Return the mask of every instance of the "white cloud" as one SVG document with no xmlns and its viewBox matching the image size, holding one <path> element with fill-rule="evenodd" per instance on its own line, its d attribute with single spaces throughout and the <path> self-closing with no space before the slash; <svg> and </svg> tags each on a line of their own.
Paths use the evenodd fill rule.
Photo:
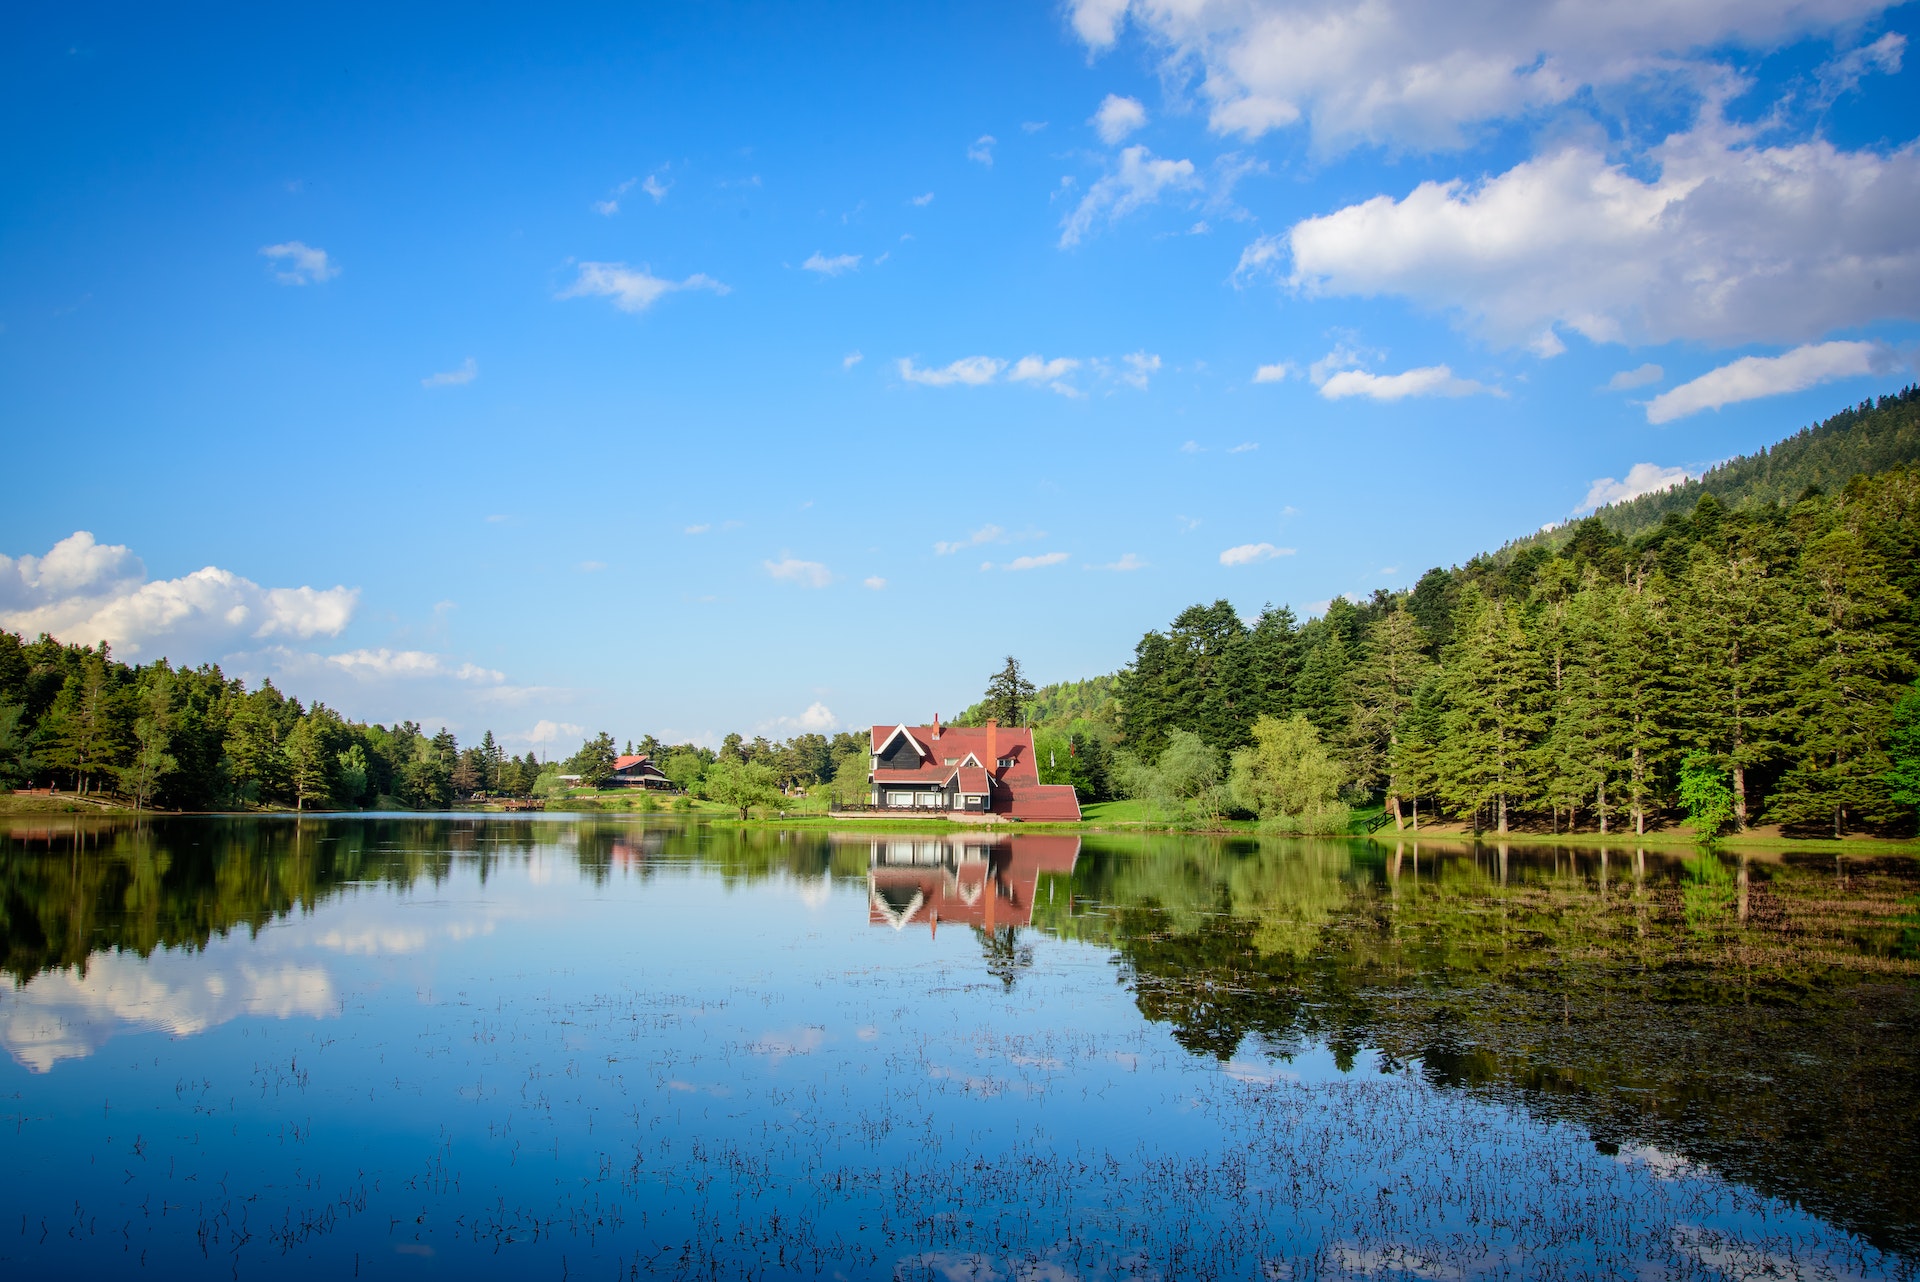
<svg viewBox="0 0 1920 1282">
<path fill-rule="evenodd" d="M 879 576 L 870 576 L 862 580 L 864 587 L 876 591 L 884 590 L 887 586 L 888 582 L 886 578 Z"/>
<path fill-rule="evenodd" d="M 1693 474 L 1681 467 L 1663 467 L 1645 462 L 1633 464 L 1624 480 L 1606 477 L 1594 480 L 1578 511 L 1589 511 L 1598 507 L 1626 501 L 1647 494 L 1670 489 L 1692 479 Z"/>
<path fill-rule="evenodd" d="M 464 361 L 461 366 L 454 370 L 435 373 L 421 380 L 422 387 L 431 388 L 466 385 L 474 381 L 478 373 L 477 363 L 473 357 L 469 356 Z"/>
<path fill-rule="evenodd" d="M 607 568 L 607 562 L 596 560 L 584 560 L 578 563 L 577 567 L 581 572 L 588 573 L 598 572 Z"/>
<path fill-rule="evenodd" d="M 671 185 L 660 182 L 656 175 L 650 173 L 641 184 L 641 189 L 652 198 L 656 204 L 663 202 L 670 189 Z"/>
<path fill-rule="evenodd" d="M 1912 210 L 1920 205 L 1920 143 L 1887 152 L 1842 150 L 1823 140 L 1773 147 L 1756 146 L 1709 110 L 1693 130 L 1669 136 L 1640 166 L 1613 162 L 1597 149 L 1571 144 L 1479 182 L 1424 182 L 1399 201 L 1384 195 L 1297 223 L 1286 234 L 1294 265 L 1288 284 L 1301 295 L 1396 296 L 1460 313 L 1497 342 L 1519 345 L 1554 325 L 1599 342 L 1792 342 L 1880 319 L 1920 317 L 1920 239 L 1912 234 Z"/>
<path fill-rule="evenodd" d="M 523 736 L 526 742 L 537 745 L 569 743 L 586 735 L 586 727 L 578 724 L 542 719 L 537 721 L 534 727 Z"/>
<path fill-rule="evenodd" d="M 673 292 L 691 290 L 707 290 L 723 296 L 731 291 L 728 286 L 702 273 L 697 273 L 679 281 L 655 277 L 645 265 L 635 270 L 622 263 L 583 262 L 578 265 L 578 274 L 574 283 L 557 296 L 563 299 L 591 296 L 607 297 L 621 310 L 631 313 L 644 312 L 663 296 Z"/>
<path fill-rule="evenodd" d="M 964 540 L 935 543 L 934 548 L 937 555 L 947 555 L 967 548 L 993 543 L 1002 543 L 1007 541 L 1007 533 L 1003 528 L 993 524 L 989 524 L 974 531 Z"/>
<path fill-rule="evenodd" d="M 984 356 L 974 356 L 959 359 L 942 368 L 918 368 L 908 358 L 902 358 L 896 363 L 901 377 L 905 382 L 934 387 L 942 387 L 955 385 L 978 386 L 991 382 L 1006 365 L 1001 359 Z"/>
<path fill-rule="evenodd" d="M 935 193 L 930 191 L 918 196 L 909 198 L 908 203 L 917 207 L 924 207 L 930 205 L 933 201 L 935 197 Z"/>
<path fill-rule="evenodd" d="M 603 216 L 612 216 L 619 211 L 621 197 L 635 186 L 638 180 L 634 178 L 630 178 L 616 186 L 607 198 L 592 202 L 591 209 Z"/>
<path fill-rule="evenodd" d="M 424 651 L 380 648 L 323 656 L 325 662 L 356 677 L 371 679 L 446 679 L 494 686 L 506 681 L 504 673 L 467 662 L 455 662 L 446 656 Z"/>
<path fill-rule="evenodd" d="M 1743 357 L 1654 397 L 1645 407 L 1649 423 L 1663 423 L 1707 409 L 1778 394 L 1795 392 L 1835 379 L 1884 372 L 1896 363 L 1892 350 L 1883 344 L 1863 341 L 1835 341 L 1801 346 L 1775 357 Z"/>
<path fill-rule="evenodd" d="M 1565 353 L 1567 349 L 1564 342 L 1552 328 L 1548 327 L 1526 344 L 1527 349 L 1541 359 L 1550 359 Z"/>
<path fill-rule="evenodd" d="M 308 246 L 298 240 L 262 247 L 260 253 L 273 261 L 273 277 L 281 283 L 298 286 L 323 282 L 340 274 L 340 268 L 330 260 L 326 250 Z"/>
<path fill-rule="evenodd" d="M 1187 454 L 1196 454 L 1205 452 L 1205 447 L 1201 446 L 1197 441 L 1190 439 L 1181 444 L 1180 452 Z"/>
<path fill-rule="evenodd" d="M 1382 375 L 1351 369 L 1332 374 L 1320 386 L 1320 394 L 1324 399 L 1334 400 L 1358 396 L 1381 401 L 1393 401 L 1416 396 L 1440 396 L 1455 397 L 1481 393 L 1498 394 L 1498 390 L 1475 381 L 1456 377 L 1446 364 L 1412 369 L 1398 374 Z"/>
<path fill-rule="evenodd" d="M 687 526 L 683 529 L 685 534 L 694 536 L 702 535 L 711 531 L 712 527 L 711 523 L 700 523 Z"/>
<path fill-rule="evenodd" d="M 1286 240 L 1278 234 L 1262 235 L 1243 249 L 1230 280 L 1236 289 L 1244 288 L 1251 281 L 1276 274 L 1287 251 Z"/>
<path fill-rule="evenodd" d="M 1615 391 L 1631 390 L 1660 381 L 1665 377 L 1665 370 L 1658 364 L 1647 363 L 1630 370 L 1619 371 L 1612 376 L 1606 385 L 1606 390 Z"/>
<path fill-rule="evenodd" d="M 998 143 L 993 135 L 983 135 L 968 147 L 966 155 L 969 159 L 989 167 L 993 164 L 993 149 Z"/>
<path fill-rule="evenodd" d="M 1297 367 L 1290 361 L 1282 361 L 1277 363 L 1259 366 L 1255 371 L 1253 382 L 1257 384 L 1282 382 L 1298 373 Z"/>
<path fill-rule="evenodd" d="M 1121 151 L 1117 168 L 1097 181 L 1063 222 L 1058 246 L 1068 249 L 1078 244 L 1101 218 L 1113 223 L 1136 209 L 1158 201 L 1164 192 L 1192 189 L 1198 185 L 1192 161 L 1155 158 L 1144 145 L 1134 145 Z"/>
<path fill-rule="evenodd" d="M 1142 391 L 1147 390 L 1150 376 L 1162 369 L 1162 361 L 1160 355 L 1139 351 L 1125 355 L 1122 359 L 1129 369 L 1119 375 L 1121 381 Z"/>
<path fill-rule="evenodd" d="M 177 579 L 148 581 L 141 561 L 126 546 L 98 544 L 90 532 L 79 531 L 55 544 L 44 556 L 0 557 L 0 627 L 30 635 L 44 631 L 72 644 L 107 640 L 126 658 L 166 649 L 179 661 L 212 658 L 240 639 L 301 638 L 338 635 L 350 622 L 358 601 L 358 589 L 267 588 L 227 570 L 209 566 Z"/>
<path fill-rule="evenodd" d="M 1093 117 L 1089 120 L 1102 140 L 1109 145 L 1116 144 L 1148 123 L 1146 110 L 1138 100 L 1109 93 L 1103 100 Z"/>
<path fill-rule="evenodd" d="M 1267 542 L 1237 545 L 1221 552 L 1218 561 L 1224 566 L 1243 566 L 1295 554 L 1295 549 L 1276 546 Z"/>
<path fill-rule="evenodd" d="M 1051 552 L 1042 554 L 1020 556 L 1007 563 L 1003 568 L 1008 571 L 1022 571 L 1049 567 L 1063 563 L 1069 559 L 1069 554 L 1065 552 Z"/>
<path fill-rule="evenodd" d="M 1254 442 L 1245 442 L 1229 449 L 1229 454 L 1239 454 L 1253 452 L 1259 450 L 1259 444 Z"/>
<path fill-rule="evenodd" d="M 857 349 L 848 353 L 842 360 L 843 370 L 850 370 L 864 359 L 863 353 Z"/>
<path fill-rule="evenodd" d="M 1037 355 L 1028 355 L 1015 362 L 1007 374 L 1008 381 L 1042 384 L 1059 393 L 1072 397 L 1085 395 L 1079 389 L 1063 381 L 1064 376 L 1079 368 L 1082 362 L 1073 358 L 1058 357 L 1048 360 Z"/>
<path fill-rule="evenodd" d="M 857 270 L 862 260 L 862 254 L 842 254 L 830 257 L 826 256 L 821 251 L 816 251 L 802 263 L 802 269 L 828 276 L 836 276 L 845 272 Z"/>
<path fill-rule="evenodd" d="M 1117 572 L 1130 572 L 1139 570 L 1147 567 L 1147 563 L 1135 554 L 1130 552 L 1121 556 L 1117 561 L 1100 566 L 1099 569 Z"/>
<path fill-rule="evenodd" d="M 1569 102 L 1588 89 L 1656 78 L 1683 85 L 1699 74 L 1703 52 L 1731 46 L 1765 50 L 1804 36 L 1838 33 L 1891 6 L 1892 0 L 1711 0 L 1689 4 L 1516 4 L 1508 0 L 1465 0 L 1445 6 L 1410 0 L 1150 0 L 1073 0 L 1070 22 L 1094 52 L 1113 46 L 1128 16 L 1163 53 L 1175 76 L 1191 68 L 1216 132 L 1254 136 L 1304 120 L 1322 152 L 1365 142 L 1401 147 L 1455 148 L 1474 138 L 1474 126 Z"/>
<path fill-rule="evenodd" d="M 778 561 L 767 560 L 763 563 L 768 573 L 776 579 L 811 588 L 824 588 L 832 582 L 832 575 L 824 564 L 786 556 Z"/>
<path fill-rule="evenodd" d="M 1905 35 L 1889 32 L 1870 44 L 1841 53 L 1820 67 L 1815 74 L 1820 85 L 1818 99 L 1824 104 L 1829 104 L 1842 95 L 1855 89 L 1865 76 L 1877 72 L 1887 74 L 1897 73 L 1900 69 L 1906 44 Z"/>
</svg>

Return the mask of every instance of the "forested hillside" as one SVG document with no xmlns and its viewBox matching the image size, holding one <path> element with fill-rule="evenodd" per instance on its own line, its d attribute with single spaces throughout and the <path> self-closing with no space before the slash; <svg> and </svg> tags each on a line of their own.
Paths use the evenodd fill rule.
<svg viewBox="0 0 1920 1282">
<path fill-rule="evenodd" d="M 1655 527 L 1670 513 L 1690 512 L 1702 495 L 1710 494 L 1726 508 L 1792 503 L 1808 490 L 1835 491 L 1856 475 L 1872 475 L 1920 462 L 1920 387 L 1910 386 L 1896 395 L 1860 403 L 1753 455 L 1737 456 L 1678 487 L 1601 508 L 1594 514 L 1613 531 L 1631 537 Z M 1566 526 L 1523 541 L 1561 545 L 1570 536 Z"/>
<path fill-rule="evenodd" d="M 1332 604 L 1325 616 L 1300 626 L 1286 609 L 1269 609 L 1248 625 L 1227 601 L 1186 609 L 1166 631 L 1146 634 L 1117 683 L 1124 750 L 1147 767 L 1141 789 L 1201 809 L 1241 808 L 1277 818 L 1334 813 L 1332 792 L 1384 798 L 1397 814 L 1441 811 L 1504 831 L 1523 821 L 1553 828 L 1643 828 L 1683 809 L 1714 827 L 1772 823 L 1803 831 L 1911 831 L 1920 793 L 1920 690 L 1907 687 L 1920 664 L 1920 468 L 1905 466 L 1793 501 L 1728 507 L 1710 493 L 1630 540 L 1596 517 L 1578 523 L 1556 547 L 1538 543 L 1425 574 L 1412 591 Z M 1285 790 L 1310 757 L 1313 786 Z"/>
</svg>

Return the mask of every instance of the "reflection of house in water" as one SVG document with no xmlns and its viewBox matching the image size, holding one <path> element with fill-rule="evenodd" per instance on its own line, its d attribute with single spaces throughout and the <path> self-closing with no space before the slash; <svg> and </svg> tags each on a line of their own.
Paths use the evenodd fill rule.
<svg viewBox="0 0 1920 1282">
<path fill-rule="evenodd" d="M 993 838 L 952 835 L 935 838 L 879 837 L 858 841 L 869 850 L 869 921 L 903 930 L 908 924 L 923 924 L 934 933 L 942 922 L 979 927 L 989 931 L 1030 924 L 1042 874 L 1070 875 L 1081 849 L 1078 835 L 1028 835 Z"/>
</svg>

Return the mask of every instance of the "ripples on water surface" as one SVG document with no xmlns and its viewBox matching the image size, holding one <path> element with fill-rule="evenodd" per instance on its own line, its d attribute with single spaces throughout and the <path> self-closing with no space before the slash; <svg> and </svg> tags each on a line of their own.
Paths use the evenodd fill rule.
<svg viewBox="0 0 1920 1282">
<path fill-rule="evenodd" d="M 676 827 L 549 816 L 523 819 L 182 820 L 132 827 L 16 823 L 0 830 L 0 1134 L 0 1268 L 7 1276 L 770 1277 L 998 1279 L 1623 1276 L 1729 1278 L 1914 1277 L 1919 1253 L 1920 878 L 1911 859 L 1721 858 L 1438 843 L 942 837 Z"/>
</svg>

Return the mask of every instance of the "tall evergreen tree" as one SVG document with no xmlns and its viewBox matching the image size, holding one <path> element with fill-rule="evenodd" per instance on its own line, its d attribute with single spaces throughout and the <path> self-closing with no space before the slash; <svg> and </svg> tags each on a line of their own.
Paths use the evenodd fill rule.
<svg viewBox="0 0 1920 1282">
<path fill-rule="evenodd" d="M 1035 693 L 1032 683 L 1026 679 L 1016 658 L 1008 655 L 1002 668 L 990 678 L 984 698 L 984 706 L 988 716 L 1007 726 L 1023 725 L 1023 716 Z"/>
<path fill-rule="evenodd" d="M 1493 811 L 1499 833 L 1508 833 L 1511 808 L 1529 795 L 1533 744 L 1543 720 L 1538 711 L 1539 658 L 1506 602 L 1487 600 L 1473 584 L 1460 594 L 1454 617 L 1455 640 L 1445 652 L 1442 680 L 1447 700 L 1446 739 L 1438 758 L 1442 793 L 1462 812 Z"/>
<path fill-rule="evenodd" d="M 1353 783 L 1366 791 L 1385 781 L 1388 805 L 1398 829 L 1403 823 L 1402 801 L 1408 786 L 1394 775 L 1395 752 L 1402 727 L 1413 706 L 1415 695 L 1431 674 L 1433 664 L 1428 657 L 1426 637 L 1403 602 L 1370 625 L 1366 646 L 1349 682 L 1355 696 L 1350 716 L 1351 735 L 1345 754 Z"/>
</svg>

